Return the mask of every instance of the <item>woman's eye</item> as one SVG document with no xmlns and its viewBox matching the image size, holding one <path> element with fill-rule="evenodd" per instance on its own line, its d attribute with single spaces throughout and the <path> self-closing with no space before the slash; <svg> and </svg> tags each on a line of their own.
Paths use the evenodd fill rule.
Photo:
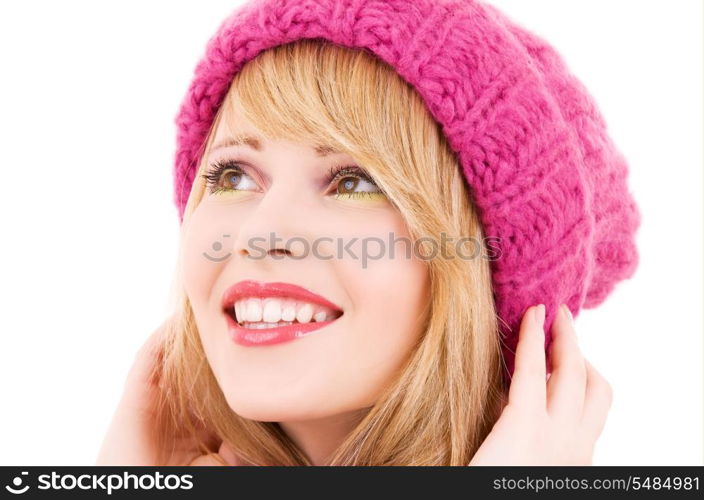
<svg viewBox="0 0 704 500">
<path fill-rule="evenodd" d="M 350 194 L 356 192 L 374 192 L 379 191 L 378 187 L 374 184 L 358 177 L 347 176 L 347 177 L 342 178 L 338 184 L 337 191 L 338 194 Z"/>
<path fill-rule="evenodd" d="M 221 187 L 225 189 L 230 189 L 247 190 L 255 187 L 255 184 L 249 176 L 241 171 L 229 170 L 224 172 L 221 178 Z"/>
<path fill-rule="evenodd" d="M 213 193 L 256 190 L 256 184 L 249 175 L 246 174 L 239 165 L 233 163 L 225 164 L 216 163 L 212 171 L 204 176 L 210 187 L 210 192 Z"/>
<path fill-rule="evenodd" d="M 363 175 L 355 173 L 349 173 L 345 172 L 337 176 L 338 180 L 334 193 L 336 197 L 358 198 L 365 197 L 372 197 L 376 198 L 385 196 L 383 192 L 376 184 L 373 180 Z"/>
</svg>

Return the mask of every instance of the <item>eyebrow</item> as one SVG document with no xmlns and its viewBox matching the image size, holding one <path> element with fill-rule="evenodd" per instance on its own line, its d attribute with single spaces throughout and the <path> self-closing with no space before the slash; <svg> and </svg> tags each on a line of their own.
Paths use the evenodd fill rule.
<svg viewBox="0 0 704 500">
<path fill-rule="evenodd" d="M 245 134 L 239 134 L 225 139 L 224 139 L 215 144 L 210 150 L 213 151 L 222 148 L 237 146 L 247 146 L 259 152 L 262 152 L 262 141 L 258 137 Z M 338 154 L 341 152 L 330 146 L 326 145 L 319 145 L 314 148 L 317 156 L 322 157 L 332 154 Z"/>
</svg>

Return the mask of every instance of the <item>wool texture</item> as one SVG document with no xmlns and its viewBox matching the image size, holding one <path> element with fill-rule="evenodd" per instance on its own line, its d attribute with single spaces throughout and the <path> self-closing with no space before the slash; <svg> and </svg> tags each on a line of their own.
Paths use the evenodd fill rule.
<svg viewBox="0 0 704 500">
<path fill-rule="evenodd" d="M 228 16 L 209 40 L 176 117 L 177 137 L 174 171 L 174 199 L 181 221 L 207 134 L 234 76 L 246 62 L 268 48 L 305 38 L 322 38 L 347 47 L 365 48 L 390 65 L 417 90 L 458 156 L 486 236 L 494 238 L 499 257 L 491 261 L 493 289 L 508 378 L 512 377 L 521 316 L 530 305 L 546 304 L 545 347 L 551 342 L 551 326 L 561 303 L 566 303 L 576 319 L 581 308 L 592 308 L 602 303 L 619 281 L 632 277 L 639 262 L 635 238 L 642 216 L 627 184 L 628 163 L 607 133 L 607 126 L 593 98 L 566 65 L 562 56 L 539 36 L 522 27 L 489 3 L 472 0 L 251 0 Z"/>
</svg>

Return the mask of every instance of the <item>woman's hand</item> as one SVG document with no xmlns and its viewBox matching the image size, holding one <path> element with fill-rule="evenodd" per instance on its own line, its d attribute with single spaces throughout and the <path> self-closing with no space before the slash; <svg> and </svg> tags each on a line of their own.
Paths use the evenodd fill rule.
<svg viewBox="0 0 704 500">
<path fill-rule="evenodd" d="M 156 368 L 163 355 L 163 345 L 167 322 L 163 322 L 150 336 L 138 352 L 126 380 L 123 393 L 99 452 L 95 465 L 118 465 L 122 466 L 135 465 L 145 466 L 158 465 L 202 465 L 205 459 L 218 461 L 218 457 L 222 458 L 222 465 L 231 463 L 233 455 L 225 445 L 221 445 L 218 453 L 203 455 L 196 441 L 187 435 L 175 436 L 166 446 L 175 451 L 169 464 L 157 463 L 158 451 L 156 439 L 157 427 L 155 414 L 158 391 L 158 381 Z M 217 449 L 218 443 L 216 438 L 207 434 L 203 431 L 201 436 L 211 449 Z"/>
<path fill-rule="evenodd" d="M 553 339 L 550 350 L 551 373 L 547 378 L 543 328 L 545 309 L 543 304 L 528 309 L 522 318 L 516 355 L 516 364 L 509 392 L 508 403 L 487 437 L 473 457 L 469 465 L 591 465 L 594 445 L 602 430 L 612 401 L 612 391 L 609 384 L 582 355 L 578 346 L 571 314 L 565 304 L 560 307 L 552 327 Z"/>
</svg>

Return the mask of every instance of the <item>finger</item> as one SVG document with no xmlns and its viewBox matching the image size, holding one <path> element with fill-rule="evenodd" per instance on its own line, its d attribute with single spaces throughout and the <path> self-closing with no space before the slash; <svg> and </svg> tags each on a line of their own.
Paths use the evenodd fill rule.
<svg viewBox="0 0 704 500">
<path fill-rule="evenodd" d="M 127 383 L 130 385 L 135 383 L 142 384 L 150 384 L 154 383 L 153 376 L 154 365 L 159 357 L 159 351 L 162 344 L 163 332 L 163 324 L 153 332 L 142 345 L 136 353 L 129 373 Z"/>
<path fill-rule="evenodd" d="M 161 363 L 163 358 L 163 353 L 164 343 L 167 336 L 170 324 L 169 320 L 167 320 L 154 330 L 136 353 L 132 364 L 123 386 L 123 396 L 129 400 L 143 403 L 147 403 L 151 398 L 150 392 L 157 389 Z"/>
<path fill-rule="evenodd" d="M 603 429 L 613 398 L 612 388 L 606 379 L 585 359 L 587 378 L 586 390 L 582 420 L 583 433 L 590 439 L 595 441 L 600 435 Z"/>
<path fill-rule="evenodd" d="M 551 348 L 551 356 L 552 372 L 547 384 L 547 406 L 550 414 L 559 418 L 566 418 L 578 422 L 582 415 L 586 388 L 586 369 L 585 362 L 578 345 L 572 318 L 567 306 L 563 304 L 559 309 L 552 326 L 552 332 L 553 340 Z"/>
<path fill-rule="evenodd" d="M 529 408 L 534 408 L 544 411 L 546 400 L 546 371 L 545 367 L 544 332 L 543 328 L 545 313 L 545 306 L 541 304 L 527 309 L 523 316 L 520 328 L 515 360 L 515 366 L 509 390 L 509 404 Z"/>
</svg>

